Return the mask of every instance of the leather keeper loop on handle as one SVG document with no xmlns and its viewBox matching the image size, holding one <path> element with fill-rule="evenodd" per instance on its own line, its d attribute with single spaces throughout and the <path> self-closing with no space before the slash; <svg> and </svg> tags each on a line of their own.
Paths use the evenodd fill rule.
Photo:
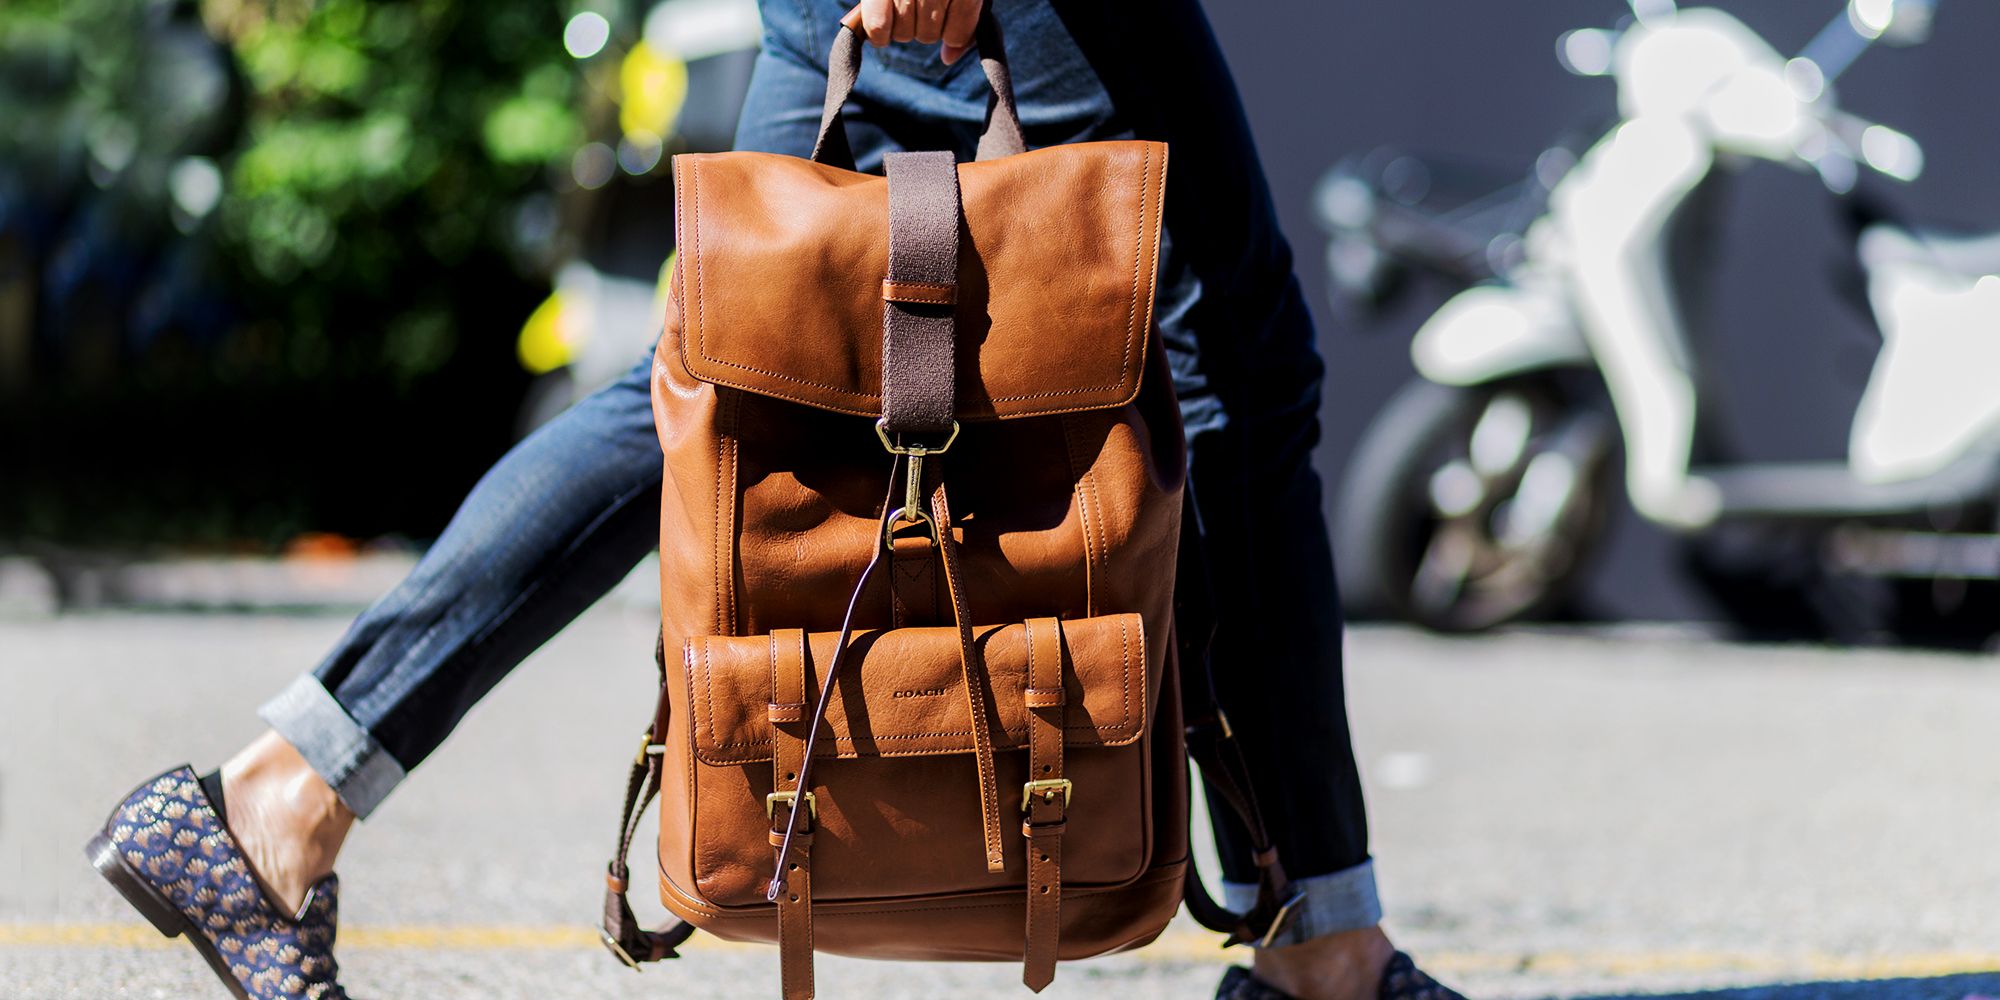
<svg viewBox="0 0 2000 1000">
<path fill-rule="evenodd" d="M 956 283 L 941 283 L 902 281 L 886 279 L 881 283 L 884 301 L 934 305 L 952 305 L 956 303 Z"/>
</svg>

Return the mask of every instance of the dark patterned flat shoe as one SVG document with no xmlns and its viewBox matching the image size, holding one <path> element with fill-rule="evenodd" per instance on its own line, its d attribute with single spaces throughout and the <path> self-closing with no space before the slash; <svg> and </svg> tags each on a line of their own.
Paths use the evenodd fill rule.
<svg viewBox="0 0 2000 1000">
<path fill-rule="evenodd" d="M 91 862 L 119 893 L 166 937 L 185 936 L 205 958 L 237 1000 L 349 1000 L 336 981 L 337 967 L 333 958 L 338 882 L 332 874 L 315 884 L 298 914 L 285 916 L 264 892 L 193 770 L 184 765 L 141 785 L 117 808 L 86 850 Z"/>
<path fill-rule="evenodd" d="M 1467 1000 L 1460 993 L 1445 986 L 1417 968 L 1410 956 L 1399 951 L 1392 958 L 1386 967 L 1378 991 L 1378 1000 Z"/>
<path fill-rule="evenodd" d="M 1467 1000 L 1461 994 L 1442 985 L 1418 969 L 1407 954 L 1396 952 L 1385 968 L 1378 990 L 1378 1000 Z M 1239 966 L 1227 971 L 1217 991 L 1216 1000 L 1297 1000 L 1289 995 L 1272 987 L 1255 977 L 1250 970 Z"/>
</svg>

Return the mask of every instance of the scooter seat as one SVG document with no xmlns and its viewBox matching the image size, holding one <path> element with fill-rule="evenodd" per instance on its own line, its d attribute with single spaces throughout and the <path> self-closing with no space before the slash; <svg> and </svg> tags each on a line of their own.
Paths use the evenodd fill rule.
<svg viewBox="0 0 2000 1000">
<path fill-rule="evenodd" d="M 1893 263 L 1915 263 L 1969 276 L 2000 274 L 2000 232 L 1970 233 L 1923 226 L 1910 227 L 1882 224 L 1869 227 L 1861 236 L 1859 254 L 1864 264 L 1870 268 Z"/>
</svg>

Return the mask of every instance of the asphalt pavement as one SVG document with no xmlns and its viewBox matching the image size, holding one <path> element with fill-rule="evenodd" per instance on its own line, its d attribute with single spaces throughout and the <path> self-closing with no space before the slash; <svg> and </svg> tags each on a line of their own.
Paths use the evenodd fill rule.
<svg viewBox="0 0 2000 1000">
<path fill-rule="evenodd" d="M 2000 990 L 2000 768 L 1994 757 L 2000 663 L 1985 655 L 1723 644 L 1686 630 L 1645 628 L 1455 640 L 1368 627 L 1350 636 L 1350 709 L 1371 806 L 1374 846 L 1393 936 L 1427 967 L 1479 997 L 1653 996 L 1708 989 L 1730 998 L 1962 998 Z M 611 602 L 579 622 L 505 681 L 352 840 L 342 862 L 344 978 L 356 996 L 378 998 L 771 998 L 777 989 L 774 952 L 697 941 L 685 960 L 633 975 L 599 949 L 592 934 L 626 761 L 647 713 L 652 625 L 640 602 Z M 92 614 L 0 621 L 0 1000 L 223 997 L 192 949 L 157 937 L 86 867 L 80 845 L 130 785 L 182 760 L 208 767 L 259 731 L 253 708 L 316 658 L 346 623 L 330 615 Z M 1177 924 L 1160 944 L 1136 954 L 1064 966 L 1048 997 L 1207 997 L 1229 957 L 1200 929 Z M 870 963 L 822 958 L 822 997 L 1022 997 L 1017 967 Z"/>
</svg>

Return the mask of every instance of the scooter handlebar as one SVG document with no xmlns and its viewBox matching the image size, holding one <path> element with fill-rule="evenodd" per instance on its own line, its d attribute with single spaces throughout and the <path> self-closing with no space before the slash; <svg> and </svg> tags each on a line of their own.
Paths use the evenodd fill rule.
<svg viewBox="0 0 2000 1000">
<path fill-rule="evenodd" d="M 1844 111 L 1830 108 L 1823 119 L 1829 137 L 1854 163 L 1896 180 L 1909 182 L 1921 175 L 1924 165 L 1924 154 L 1921 145 L 1912 137 L 1896 129 Z"/>
<path fill-rule="evenodd" d="M 1800 57 L 1814 63 L 1829 83 L 1841 76 L 1858 57 L 1878 42 L 1900 45 L 1914 44 L 1927 39 L 1938 0 L 1850 0 L 1801 50 Z"/>
</svg>

